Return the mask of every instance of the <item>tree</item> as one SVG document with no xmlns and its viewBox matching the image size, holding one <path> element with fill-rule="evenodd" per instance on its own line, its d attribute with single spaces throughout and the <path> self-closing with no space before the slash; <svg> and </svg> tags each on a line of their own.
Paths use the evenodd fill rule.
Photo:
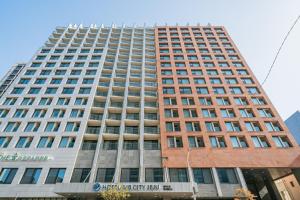
<svg viewBox="0 0 300 200">
<path fill-rule="evenodd" d="M 236 189 L 234 196 L 234 200 L 255 200 L 254 196 L 249 190 L 242 188 L 238 188 L 240 189 Z"/>
<path fill-rule="evenodd" d="M 104 200 L 125 200 L 129 198 L 130 196 L 130 195 L 127 189 L 121 185 L 117 185 L 113 187 L 109 187 L 108 189 L 101 192 L 101 195 Z"/>
</svg>

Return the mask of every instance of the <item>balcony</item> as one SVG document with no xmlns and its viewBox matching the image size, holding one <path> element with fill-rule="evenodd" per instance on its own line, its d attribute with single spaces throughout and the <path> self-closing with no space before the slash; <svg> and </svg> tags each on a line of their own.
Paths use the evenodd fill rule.
<svg viewBox="0 0 300 200">
<path fill-rule="evenodd" d="M 88 126 L 86 129 L 86 133 L 89 134 L 99 134 L 100 132 L 100 126 Z"/>
<path fill-rule="evenodd" d="M 144 119 L 149 120 L 158 120 L 158 117 L 156 113 L 145 113 L 144 115 Z"/>
<path fill-rule="evenodd" d="M 124 96 L 124 92 L 122 91 L 113 91 L 112 95 L 115 96 L 123 97 Z"/>
<path fill-rule="evenodd" d="M 157 83 L 155 82 L 145 82 L 145 86 L 148 87 L 157 87 Z"/>
<path fill-rule="evenodd" d="M 101 102 L 95 101 L 94 100 L 93 107 L 104 108 L 105 106 L 105 102 Z"/>
<path fill-rule="evenodd" d="M 153 91 L 145 91 L 145 96 L 156 97 L 157 97 L 157 92 Z"/>
<path fill-rule="evenodd" d="M 128 107 L 139 108 L 140 107 L 140 103 L 138 102 L 128 102 L 127 105 Z"/>
<path fill-rule="evenodd" d="M 117 126 L 107 126 L 105 130 L 105 133 L 115 134 L 119 134 L 120 130 L 121 129 Z"/>
<path fill-rule="evenodd" d="M 113 86 L 120 87 L 125 87 L 125 82 L 114 82 Z"/>
<path fill-rule="evenodd" d="M 97 85 L 104 87 L 109 87 L 110 82 L 99 82 L 99 84 Z"/>
<path fill-rule="evenodd" d="M 123 103 L 121 102 L 111 102 L 110 107 L 122 108 L 123 107 Z"/>
<path fill-rule="evenodd" d="M 126 117 L 126 119 L 133 120 L 139 120 L 139 113 L 128 113 Z"/>
<path fill-rule="evenodd" d="M 121 120 L 121 114 L 117 113 L 110 113 L 107 119 L 114 120 Z"/>
<path fill-rule="evenodd" d="M 92 120 L 102 120 L 103 116 L 102 114 L 91 113 L 89 119 Z"/>
<path fill-rule="evenodd" d="M 139 97 L 140 96 L 140 92 L 136 92 L 130 91 L 128 92 L 128 96 L 138 96 Z"/>
<path fill-rule="evenodd" d="M 136 87 L 141 87 L 141 83 L 139 82 L 131 82 L 130 81 L 129 86 Z"/>
<path fill-rule="evenodd" d="M 156 126 L 145 126 L 144 129 L 144 133 L 149 134 L 159 134 L 158 127 Z"/>
<path fill-rule="evenodd" d="M 97 96 L 101 96 L 106 97 L 108 93 L 108 92 L 97 91 L 96 94 Z"/>
<path fill-rule="evenodd" d="M 144 104 L 145 107 L 148 107 L 157 108 L 157 103 L 155 102 L 147 102 L 147 100 Z"/>
<path fill-rule="evenodd" d="M 126 126 L 125 129 L 125 134 L 134 134 L 138 135 L 139 133 L 139 127 L 137 126 Z"/>
</svg>

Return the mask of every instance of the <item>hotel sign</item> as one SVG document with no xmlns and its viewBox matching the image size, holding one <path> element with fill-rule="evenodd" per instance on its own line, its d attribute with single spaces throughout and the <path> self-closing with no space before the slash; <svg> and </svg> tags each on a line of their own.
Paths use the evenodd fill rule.
<svg viewBox="0 0 300 200">
<path fill-rule="evenodd" d="M 7 162 L 13 161 L 11 162 L 18 161 L 45 161 L 52 160 L 53 158 L 53 157 L 46 155 L 35 155 L 27 154 L 29 155 L 14 153 L 16 154 L 12 154 L 0 153 L 0 161 Z"/>
<path fill-rule="evenodd" d="M 116 184 L 110 183 L 112 184 L 98 183 L 98 182 L 93 185 L 93 191 L 98 192 L 104 191 L 109 189 L 112 188 L 117 188 L 121 189 L 121 188 L 126 190 L 129 192 L 156 192 L 166 190 L 172 190 L 171 186 L 170 185 L 154 184 Z"/>
</svg>

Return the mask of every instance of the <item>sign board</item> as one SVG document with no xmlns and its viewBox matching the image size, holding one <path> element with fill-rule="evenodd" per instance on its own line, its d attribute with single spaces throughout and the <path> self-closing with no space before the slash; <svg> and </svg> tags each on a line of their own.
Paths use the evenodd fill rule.
<svg viewBox="0 0 300 200">
<path fill-rule="evenodd" d="M 111 188 L 122 188 L 128 191 L 129 192 L 155 192 L 168 191 L 172 191 L 172 189 L 171 185 L 166 184 L 162 184 L 148 183 L 149 184 L 143 183 L 130 184 L 126 183 L 126 184 L 102 183 L 101 183 L 98 182 L 93 185 L 93 191 L 98 192 L 107 190 Z"/>
<path fill-rule="evenodd" d="M 53 157 L 46 155 L 37 155 L 27 154 L 23 154 L 13 153 L 15 154 L 0 153 L 0 161 L 6 162 L 10 162 L 10 161 L 14 162 L 21 161 L 44 161 L 53 160 Z"/>
</svg>

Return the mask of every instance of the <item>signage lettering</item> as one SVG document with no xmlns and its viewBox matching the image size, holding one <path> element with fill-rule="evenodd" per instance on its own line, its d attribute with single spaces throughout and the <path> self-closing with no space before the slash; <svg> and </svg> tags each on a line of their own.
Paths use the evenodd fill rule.
<svg viewBox="0 0 300 200">
<path fill-rule="evenodd" d="M 7 161 L 5 162 L 14 161 L 45 161 L 52 160 L 53 158 L 47 155 L 25 155 L 16 153 L 14 154 L 0 154 L 0 161 Z"/>
</svg>

